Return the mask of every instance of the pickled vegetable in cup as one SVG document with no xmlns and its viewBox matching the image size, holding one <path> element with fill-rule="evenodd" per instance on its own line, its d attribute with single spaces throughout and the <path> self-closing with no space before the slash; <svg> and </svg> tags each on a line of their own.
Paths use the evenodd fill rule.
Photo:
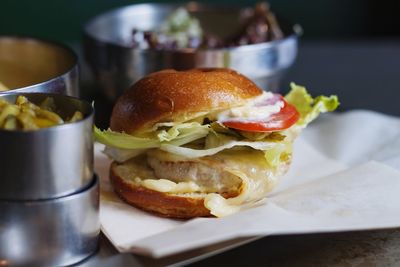
<svg viewBox="0 0 400 267">
<path fill-rule="evenodd" d="M 20 95 L 16 99 L 14 104 L 0 98 L 0 129 L 11 130 L 26 130 L 26 131 L 42 129 L 66 123 L 74 122 L 83 119 L 83 114 L 77 110 L 70 118 L 63 118 L 56 113 L 57 108 L 52 97 L 48 97 L 38 105 L 31 102 L 24 96 Z"/>
</svg>

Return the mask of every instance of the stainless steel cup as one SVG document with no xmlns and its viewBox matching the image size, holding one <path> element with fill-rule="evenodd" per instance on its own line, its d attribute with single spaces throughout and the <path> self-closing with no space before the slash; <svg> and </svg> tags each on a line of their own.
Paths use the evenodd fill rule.
<svg viewBox="0 0 400 267">
<path fill-rule="evenodd" d="M 48 97 L 53 98 L 59 114 L 63 117 L 71 116 L 76 110 L 84 113 L 84 119 L 79 121 L 33 131 L 15 131 L 0 130 L 0 199 L 7 200 L 34 200 L 54 198 L 67 195 L 78 191 L 89 184 L 93 176 L 93 140 L 92 136 L 94 111 L 90 104 L 76 98 L 56 94 L 28 93 L 23 95 L 34 103 L 40 103 Z M 17 94 L 0 95 L 11 103 L 15 101 Z"/>
<path fill-rule="evenodd" d="M 33 201 L 22 201 L 0 200 L 0 266 L 62 266 L 74 264 L 88 257 L 96 251 L 98 244 L 98 236 L 100 231 L 99 214 L 99 181 L 95 175 L 90 184 L 73 194 L 59 198 Z"/>
<path fill-rule="evenodd" d="M 285 72 L 293 63 L 296 57 L 299 30 L 299 26 L 290 24 L 278 18 L 281 27 L 285 35 L 283 39 L 270 42 L 219 49 L 185 49 L 174 51 L 163 51 L 151 49 L 143 49 L 132 47 L 132 29 L 149 30 L 155 30 L 173 10 L 182 5 L 172 4 L 136 4 L 109 11 L 94 18 L 84 26 L 84 50 L 86 59 L 103 91 L 106 97 L 112 101 L 133 83 L 147 74 L 161 69 L 172 68 L 179 70 L 201 67 L 226 67 L 234 69 L 244 74 L 257 83 L 262 88 L 274 91 L 278 89 L 280 79 Z M 242 8 L 223 6 L 225 7 L 202 5 L 191 2 L 186 7 L 190 13 L 199 19 L 205 30 L 224 36 L 231 33 L 232 29 L 237 28 L 239 13 Z"/>
<path fill-rule="evenodd" d="M 70 49 L 65 46 L 56 43 L 28 37 L 0 36 L 0 82 L 16 93 L 31 92 L 43 92 L 64 94 L 74 96 L 79 96 L 79 91 L 78 60 L 76 54 Z M 0 91 L 0 95 L 6 92 Z"/>
</svg>

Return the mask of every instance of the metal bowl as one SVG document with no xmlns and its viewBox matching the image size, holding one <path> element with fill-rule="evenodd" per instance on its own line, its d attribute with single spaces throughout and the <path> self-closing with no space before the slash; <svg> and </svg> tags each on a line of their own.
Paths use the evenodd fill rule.
<svg viewBox="0 0 400 267">
<path fill-rule="evenodd" d="M 17 94 L 11 93 L 0 96 L 13 104 L 18 95 L 25 95 L 31 102 L 39 104 L 49 96 L 53 99 L 61 117 L 71 117 L 75 111 L 83 112 L 84 118 L 79 121 L 31 131 L 13 130 L 0 130 L 0 146 L 1 150 L 0 157 L 1 180 L 0 185 L 0 200 L 35 200 L 59 197 L 79 191 L 91 181 L 93 176 L 93 139 L 92 135 L 94 110 L 90 104 L 79 99 L 58 94 L 35 93 Z"/>
<path fill-rule="evenodd" d="M 217 49 L 189 49 L 170 51 L 164 51 L 134 48 L 130 46 L 131 35 L 132 29 L 149 30 L 155 29 L 173 10 L 182 5 L 170 4 L 135 4 L 110 11 L 94 18 L 84 26 L 84 50 L 87 61 L 108 99 L 113 100 L 133 83 L 148 73 L 167 68 L 172 68 L 180 70 L 198 67 L 226 67 L 234 69 L 249 77 L 262 88 L 273 91 L 278 89 L 279 80 L 283 74 L 293 63 L 297 54 L 298 35 L 295 26 L 278 19 L 280 25 L 286 37 L 275 41 L 229 48 Z M 190 3 L 186 7 L 192 15 L 198 18 L 206 32 L 211 31 L 222 36 L 228 34 L 230 29 L 236 28 L 237 20 L 241 8 L 209 6 L 202 5 L 195 3 Z"/>
<path fill-rule="evenodd" d="M 76 54 L 70 49 L 62 45 L 42 40 L 26 37 L 20 37 L 0 36 L 0 82 L 15 93 L 38 92 L 56 93 L 74 96 L 79 96 L 79 91 L 78 62 Z M 6 92 L 0 91 L 0 95 Z"/>
<path fill-rule="evenodd" d="M 1 215 L 0 220 L 0 266 L 62 266 L 74 264 L 86 258 L 95 252 L 97 248 L 100 229 L 99 216 L 99 181 L 95 175 L 89 185 L 77 193 L 59 198 L 36 201 L 18 201 L 0 200 Z"/>
</svg>

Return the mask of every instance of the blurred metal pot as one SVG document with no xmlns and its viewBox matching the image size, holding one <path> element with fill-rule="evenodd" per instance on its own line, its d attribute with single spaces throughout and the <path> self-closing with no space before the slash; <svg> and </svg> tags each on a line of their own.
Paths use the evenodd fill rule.
<svg viewBox="0 0 400 267">
<path fill-rule="evenodd" d="M 285 38 L 274 41 L 228 48 L 214 49 L 189 49 L 164 51 L 160 50 L 135 48 L 130 45 L 133 29 L 150 30 L 157 28 L 173 10 L 180 6 L 173 4 L 137 4 L 116 9 L 100 15 L 96 17 L 86 24 L 84 28 L 84 50 L 87 61 L 107 98 L 112 101 L 134 82 L 147 74 L 161 69 L 172 68 L 179 70 L 188 69 L 196 67 L 226 67 L 234 69 L 246 75 L 264 89 L 274 91 L 278 89 L 279 80 L 287 69 L 292 65 L 297 55 L 298 35 L 295 31 L 296 27 L 279 20 Z M 192 15 L 198 18 L 206 32 L 211 28 L 213 33 L 225 35 L 238 24 L 238 18 L 241 8 L 209 6 L 193 3 L 189 3 L 186 7 Z"/>
</svg>

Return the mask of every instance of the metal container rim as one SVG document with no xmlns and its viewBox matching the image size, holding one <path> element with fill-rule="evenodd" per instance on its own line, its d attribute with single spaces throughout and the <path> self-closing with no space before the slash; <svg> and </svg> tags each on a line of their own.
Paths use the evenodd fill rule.
<svg viewBox="0 0 400 267">
<path fill-rule="evenodd" d="M 68 46 L 60 42 L 44 38 L 27 35 L 14 35 L 0 35 L 0 41 L 3 39 L 12 39 L 28 41 L 32 41 L 49 45 L 60 48 L 66 51 L 70 55 L 73 62 L 72 66 L 62 73 L 52 78 L 39 83 L 36 83 L 28 86 L 17 88 L 7 91 L 0 91 L 0 95 L 6 94 L 11 91 L 12 92 L 16 92 L 24 91 L 30 89 L 34 87 L 42 86 L 55 81 L 55 80 L 66 76 L 73 71 L 78 68 L 78 55 Z"/>
</svg>

